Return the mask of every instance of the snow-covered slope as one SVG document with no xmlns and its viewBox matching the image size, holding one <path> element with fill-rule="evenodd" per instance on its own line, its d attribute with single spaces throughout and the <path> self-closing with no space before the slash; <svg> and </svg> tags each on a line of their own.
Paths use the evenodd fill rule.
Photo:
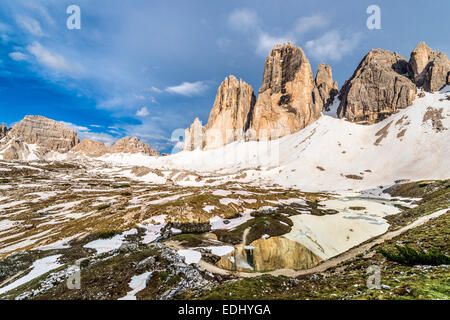
<svg viewBox="0 0 450 320">
<path fill-rule="evenodd" d="M 161 170 L 173 170 L 203 172 L 212 172 L 221 174 L 240 173 L 239 181 L 274 184 L 314 191 L 320 190 L 329 191 L 362 190 L 393 183 L 397 180 L 409 179 L 413 180 L 449 178 L 450 140 L 450 85 L 438 93 L 428 94 L 415 100 L 413 105 L 376 124 L 369 126 L 355 124 L 326 114 L 306 128 L 292 135 L 268 142 L 235 142 L 217 150 L 184 152 L 167 157 L 148 157 L 140 155 L 120 154 L 106 156 L 99 159 L 117 165 L 139 165 Z"/>
</svg>

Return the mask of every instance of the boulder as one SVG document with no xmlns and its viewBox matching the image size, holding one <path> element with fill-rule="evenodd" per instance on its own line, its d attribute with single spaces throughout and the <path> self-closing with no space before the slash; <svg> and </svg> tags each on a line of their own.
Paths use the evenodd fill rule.
<svg viewBox="0 0 450 320">
<path fill-rule="evenodd" d="M 384 119 L 398 110 L 403 109 L 411 105 L 416 95 L 417 89 L 414 83 L 407 77 L 408 63 L 403 57 L 396 53 L 386 50 L 376 49 L 370 51 L 361 62 L 351 78 L 346 81 L 340 92 L 339 97 L 341 102 L 338 108 L 338 117 L 345 118 L 350 121 L 362 124 L 370 124 L 375 123 Z"/>
</svg>

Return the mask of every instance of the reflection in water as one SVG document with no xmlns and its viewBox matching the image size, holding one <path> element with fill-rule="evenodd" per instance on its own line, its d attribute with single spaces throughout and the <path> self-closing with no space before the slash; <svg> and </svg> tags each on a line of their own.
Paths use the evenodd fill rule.
<svg viewBox="0 0 450 320">
<path fill-rule="evenodd" d="M 315 266 L 322 261 L 321 259 L 304 246 L 296 242 L 280 236 L 267 239 L 259 239 L 253 242 L 248 247 L 241 244 L 235 246 L 235 252 L 221 258 L 217 265 L 222 268 L 237 271 L 266 271 L 286 268 L 293 269 L 307 269 Z"/>
</svg>

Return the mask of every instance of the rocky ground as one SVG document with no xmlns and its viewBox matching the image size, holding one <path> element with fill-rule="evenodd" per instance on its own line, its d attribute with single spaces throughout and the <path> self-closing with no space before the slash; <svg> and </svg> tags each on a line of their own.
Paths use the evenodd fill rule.
<svg viewBox="0 0 450 320">
<path fill-rule="evenodd" d="M 296 277 L 278 276 L 248 271 L 250 276 L 242 279 L 237 271 L 218 272 L 208 267 L 219 265 L 225 253 L 215 253 L 267 238 L 276 239 L 290 232 L 293 226 L 290 217 L 306 212 L 315 216 L 331 216 L 338 212 L 320 205 L 319 201 L 332 198 L 336 195 L 321 193 L 306 193 L 274 187 L 261 188 L 233 183 L 197 188 L 180 186 L 175 183 L 159 185 L 135 181 L 104 164 L 91 162 L 65 163 L 34 162 L 30 163 L 0 162 L 0 256 L 0 299 L 179 299 L 370 299 L 374 298 L 425 299 L 449 299 L 449 265 L 427 266 L 409 266 L 388 260 L 378 249 L 385 248 L 392 251 L 396 243 L 427 251 L 435 248 L 448 257 L 449 215 L 446 213 L 356 256 L 348 258 L 322 272 L 306 272 Z M 396 185 L 386 190 L 395 199 L 406 202 L 395 202 L 401 213 L 385 216 L 390 225 L 389 231 L 394 231 L 430 214 L 447 209 L 450 198 L 449 181 L 423 181 Z M 369 290 L 366 285 L 367 269 L 371 264 L 381 267 L 382 288 Z M 67 279 L 75 277 L 78 271 L 80 275 L 80 290 L 69 289 Z M 201 261 L 188 261 L 196 251 L 202 257 Z M 213 216 L 222 227 L 211 228 Z M 167 224 L 158 224 L 162 216 Z M 292 199 L 302 199 L 301 203 L 292 202 Z"/>
</svg>

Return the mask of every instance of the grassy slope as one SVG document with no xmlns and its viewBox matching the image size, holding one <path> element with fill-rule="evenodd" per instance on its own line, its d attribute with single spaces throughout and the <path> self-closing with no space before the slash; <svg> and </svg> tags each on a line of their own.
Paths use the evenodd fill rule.
<svg viewBox="0 0 450 320">
<path fill-rule="evenodd" d="M 243 279 L 217 286 L 212 291 L 191 293 L 185 298 L 206 299 L 450 299 L 450 273 L 449 266 L 427 267 L 419 266 L 411 267 L 388 261 L 384 257 L 377 249 L 381 247 L 392 250 L 396 244 L 407 245 L 416 249 L 428 250 L 432 248 L 437 248 L 446 255 L 450 254 L 449 238 L 450 234 L 450 212 L 438 218 L 431 220 L 422 226 L 412 229 L 401 235 L 375 248 L 368 253 L 347 261 L 321 274 L 305 276 L 294 280 L 284 277 L 266 276 L 248 279 Z M 430 194 L 419 194 L 424 197 L 420 202 L 418 207 L 407 210 L 391 221 L 394 229 L 420 217 L 447 207 L 450 200 L 450 192 L 448 181 L 439 182 L 439 187 L 431 190 Z M 381 283 L 390 287 L 383 289 L 368 289 L 366 283 L 368 277 L 367 268 L 372 265 L 378 265 L 381 269 Z M 410 189 L 417 195 L 417 188 L 424 188 L 424 183 L 418 183 Z M 409 192 L 403 192 L 401 196 L 409 196 Z"/>
</svg>

